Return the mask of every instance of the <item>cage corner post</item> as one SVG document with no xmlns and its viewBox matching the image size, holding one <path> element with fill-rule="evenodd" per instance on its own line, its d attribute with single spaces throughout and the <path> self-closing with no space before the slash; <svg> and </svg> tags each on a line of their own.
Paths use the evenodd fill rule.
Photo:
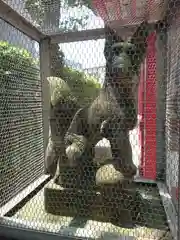
<svg viewBox="0 0 180 240">
<path fill-rule="evenodd" d="M 48 142 L 49 134 L 49 120 L 50 102 L 50 96 L 49 83 L 47 79 L 50 75 L 50 38 L 43 38 L 45 39 L 41 39 L 39 44 L 40 48 L 40 73 L 42 88 L 42 113 L 43 121 L 44 149 L 44 155 L 45 153 Z"/>
<path fill-rule="evenodd" d="M 156 87 L 157 96 L 156 111 L 156 160 L 156 168 L 157 172 L 156 179 L 161 181 L 165 181 L 166 163 L 165 158 L 166 160 L 166 146 L 165 137 L 165 133 L 166 105 L 166 101 L 167 75 L 167 47 L 166 49 L 167 43 L 167 34 L 165 25 L 165 23 L 163 28 L 157 30 L 156 47 L 157 70 L 156 73 L 157 84 Z"/>
<path fill-rule="evenodd" d="M 144 61 L 141 65 L 140 76 L 140 80 L 138 92 L 138 122 L 139 120 L 138 129 L 138 134 L 140 149 L 140 155 L 139 170 L 139 174 L 142 178 L 144 175 L 144 155 L 145 155 L 144 150 L 144 130 L 145 126 L 144 121 L 145 116 L 144 111 L 145 93 L 145 88 L 146 70 L 146 60 L 144 60 Z"/>
<path fill-rule="evenodd" d="M 144 164 L 141 168 L 142 168 L 143 176 L 144 178 L 152 180 L 156 180 L 156 125 L 156 108 L 157 96 L 156 89 L 157 85 L 156 78 L 156 50 L 155 46 L 156 40 L 156 32 L 152 32 L 154 33 L 150 34 L 147 40 L 148 45 L 147 50 L 146 61 L 145 68 L 147 73 L 145 77 L 146 77 L 145 82 L 145 87 L 144 92 L 145 90 L 144 109 L 143 108 L 144 114 L 144 128 L 145 133 L 144 140 L 144 157 L 144 161 L 140 161 Z"/>
</svg>

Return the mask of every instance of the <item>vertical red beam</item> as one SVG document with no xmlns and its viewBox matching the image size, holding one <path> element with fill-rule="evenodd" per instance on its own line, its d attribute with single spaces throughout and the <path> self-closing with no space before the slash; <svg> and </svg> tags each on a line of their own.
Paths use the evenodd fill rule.
<svg viewBox="0 0 180 240">
<path fill-rule="evenodd" d="M 143 177 L 154 180 L 156 179 L 156 50 L 155 46 L 156 42 L 156 34 L 154 31 L 148 38 L 147 59 L 147 76 L 145 86 L 145 95 L 144 112 L 145 120 L 144 118 L 145 124 L 145 150 L 144 148 L 145 154 L 144 158 L 145 157 L 144 161 L 145 163 L 143 167 Z"/>
<path fill-rule="evenodd" d="M 145 91 L 145 80 L 146 74 L 145 76 L 146 61 L 143 61 L 145 62 L 141 65 L 140 78 L 138 93 L 138 121 L 139 119 L 138 128 L 139 141 L 140 149 L 140 160 L 139 171 L 139 175 L 142 176 L 144 175 L 144 163 L 145 165 L 144 158 L 144 111 Z"/>
</svg>

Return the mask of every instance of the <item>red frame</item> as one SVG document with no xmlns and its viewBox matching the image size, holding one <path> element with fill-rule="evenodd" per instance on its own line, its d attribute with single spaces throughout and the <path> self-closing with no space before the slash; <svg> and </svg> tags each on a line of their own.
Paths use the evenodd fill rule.
<svg viewBox="0 0 180 240">
<path fill-rule="evenodd" d="M 140 159 L 139 174 L 142 176 L 144 176 L 144 169 L 145 165 L 144 150 L 145 132 L 144 133 L 145 120 L 144 111 L 145 105 L 144 107 L 145 97 L 145 88 L 146 70 L 146 58 L 144 62 L 141 66 L 140 77 L 139 89 L 138 94 L 138 118 L 139 116 L 138 127 L 139 141 L 141 152 Z"/>
<path fill-rule="evenodd" d="M 138 113 L 141 117 L 139 128 L 139 137 L 141 149 L 140 170 L 140 175 L 143 177 L 154 180 L 156 179 L 156 121 L 156 94 L 157 90 L 156 89 L 157 85 L 156 80 L 156 47 L 155 49 L 156 41 L 156 33 L 154 32 L 149 36 L 147 41 L 148 45 L 146 59 L 141 69 L 140 79 L 139 92 L 139 109 Z"/>
</svg>

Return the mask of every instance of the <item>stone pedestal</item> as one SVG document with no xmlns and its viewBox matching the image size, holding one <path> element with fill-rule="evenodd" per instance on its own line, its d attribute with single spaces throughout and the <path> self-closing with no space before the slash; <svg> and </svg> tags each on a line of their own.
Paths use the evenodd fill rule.
<svg viewBox="0 0 180 240">
<path fill-rule="evenodd" d="M 44 193 L 45 208 L 46 212 L 56 215 L 67 216 L 79 216 L 88 218 L 94 220 L 107 222 L 111 222 L 119 226 L 133 226 L 139 216 L 138 215 L 140 211 L 141 199 L 135 188 L 135 184 L 131 183 L 126 189 L 122 187 L 119 183 L 112 184 L 107 184 L 99 186 L 93 191 L 63 188 L 55 184 L 51 181 L 45 188 Z"/>
</svg>

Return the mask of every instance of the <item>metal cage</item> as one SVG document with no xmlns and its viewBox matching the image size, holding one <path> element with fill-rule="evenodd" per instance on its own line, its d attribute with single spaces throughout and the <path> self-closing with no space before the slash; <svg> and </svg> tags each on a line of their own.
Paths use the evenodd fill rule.
<svg viewBox="0 0 180 240">
<path fill-rule="evenodd" d="M 0 201 L 0 237 L 20 239 L 42 239 L 77 238 L 94 239 L 117 238 L 158 239 L 180 239 L 179 186 L 180 182 L 179 166 L 180 138 L 179 127 L 179 66 L 180 62 L 179 55 L 180 43 L 179 45 L 180 21 L 179 0 L 169 1 L 134 0 L 128 1 L 67 1 L 39 0 L 35 1 L 27 0 L 0 0 L 0 57 L 1 61 L 0 72 Z M 87 101 L 96 99 L 106 79 L 106 60 L 104 59 L 105 29 L 104 25 L 108 24 L 125 38 L 131 36 L 144 19 L 148 20 L 150 26 L 158 25 L 147 38 L 147 46 L 145 58 L 141 63 L 139 72 L 138 107 L 138 122 L 135 128 L 129 134 L 130 142 L 132 146 L 133 161 L 139 170 L 132 183 L 144 203 L 134 207 L 134 201 L 127 194 L 123 195 L 116 191 L 116 187 L 103 189 L 103 194 L 93 190 L 86 189 L 70 194 L 71 189 L 62 193 L 62 188 L 53 183 L 51 174 L 45 174 L 45 160 L 50 133 L 49 123 L 51 119 L 52 95 L 51 88 L 56 81 L 61 85 L 63 80 L 72 87 L 72 92 L 79 91 L 76 96 L 83 109 Z M 135 221 L 142 214 L 141 222 L 136 223 L 136 228 L 123 227 L 110 221 L 109 215 L 111 211 L 117 212 L 119 204 L 125 204 L 128 209 L 136 209 Z M 111 143 L 103 139 L 96 146 L 96 160 L 100 162 L 106 158 L 112 160 Z M 93 217 L 86 214 L 85 205 L 92 206 Z M 63 51 L 69 48 L 69 59 L 63 59 Z M 109 201 L 107 197 L 111 190 L 115 194 Z M 48 79 L 53 76 L 62 80 L 53 80 L 50 84 Z M 83 92 L 89 79 L 89 92 Z M 70 91 L 65 85 L 57 91 Z M 44 197 L 49 194 L 49 202 L 44 203 Z M 94 63 L 95 59 L 100 62 L 86 66 L 85 62 Z M 83 209 L 83 216 L 78 217 L 78 211 Z M 81 19 L 89 22 L 88 27 Z M 77 86 L 73 85 L 71 81 L 77 82 Z M 92 85 L 99 89 L 92 90 Z M 75 114 L 80 107 L 73 110 Z M 79 84 L 76 78 L 82 79 Z M 98 219 L 94 217 L 98 211 Z M 99 80 L 92 84 L 93 79 Z M 79 207 L 78 200 L 83 206 Z M 106 215 L 106 220 L 101 219 Z M 90 96 L 90 90 L 94 95 Z M 72 25 L 68 25 L 70 20 Z"/>
</svg>

